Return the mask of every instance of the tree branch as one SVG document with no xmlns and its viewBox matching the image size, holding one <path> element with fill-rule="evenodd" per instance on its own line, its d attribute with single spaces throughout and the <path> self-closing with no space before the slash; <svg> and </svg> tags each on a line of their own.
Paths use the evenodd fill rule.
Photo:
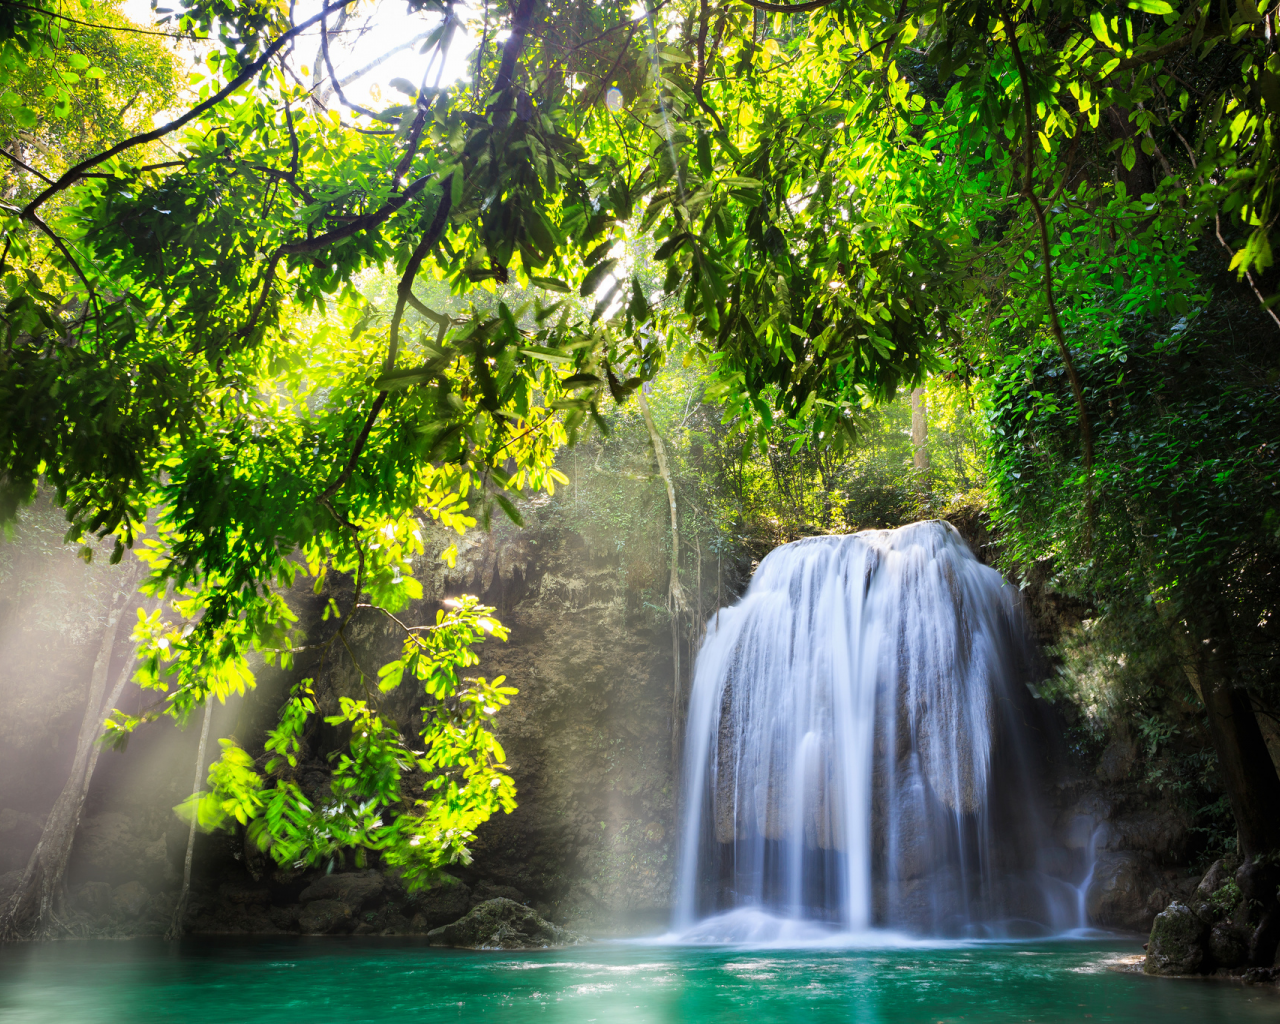
<svg viewBox="0 0 1280 1024">
<path fill-rule="evenodd" d="M 7 158 L 22 169 L 38 177 L 49 184 L 54 184 L 53 180 L 29 165 L 17 157 L 5 150 L 0 149 L 0 154 Z"/>
<path fill-rule="evenodd" d="M 393 56 L 412 47 L 430 35 L 430 30 L 421 33 L 389 50 L 354 72 L 348 74 L 334 84 L 344 86 L 349 85 L 380 66 Z"/>
<path fill-rule="evenodd" d="M 47 200 L 84 178 L 89 169 L 131 148 L 157 140 L 182 127 L 220 103 L 247 82 L 267 64 L 277 52 L 298 35 L 319 22 L 331 12 L 347 6 L 351 0 L 337 0 L 323 8 L 321 12 L 289 30 L 268 47 L 258 59 L 245 66 L 223 89 L 174 120 L 154 130 L 136 135 L 78 163 L 69 169 L 55 182 L 30 201 L 21 213 L 22 218 L 30 220 Z"/>
<path fill-rule="evenodd" d="M 538 0 L 521 0 L 513 15 L 510 34 L 503 47 L 503 55 L 493 91 L 500 94 L 513 86 L 516 63 L 522 53 L 526 34 Z"/>
<path fill-rule="evenodd" d="M 1025 127 L 1025 174 L 1022 192 L 1032 206 L 1040 237 L 1046 302 L 1052 331 L 1069 378 L 1078 410 L 1085 473 L 1086 547 L 1090 547 L 1094 514 L 1092 493 L 1093 447 L 1092 433 L 1083 397 L 1082 387 L 1060 323 L 1054 291 L 1051 251 L 1045 214 L 1034 189 L 1034 150 L 1035 136 L 1029 75 L 1017 40 L 1015 23 L 1005 0 L 1002 13 L 1014 60 L 1021 80 Z"/>
<path fill-rule="evenodd" d="M 351 453 L 339 476 L 322 492 L 318 499 L 341 524 L 346 525 L 331 507 L 329 500 L 350 478 L 363 447 L 366 443 L 372 427 L 388 396 L 388 392 L 382 391 L 377 395 Z"/>
<path fill-rule="evenodd" d="M 411 255 L 397 289 L 397 303 L 390 327 L 388 352 L 383 373 L 393 371 L 398 353 L 400 327 L 406 305 L 412 298 L 412 286 L 425 256 L 436 244 L 447 225 L 452 201 L 452 173 L 443 181 L 441 198 L 431 223 Z"/>
<path fill-rule="evenodd" d="M 283 255 L 294 255 L 313 252 L 335 242 L 341 241 L 357 233 L 377 226 L 401 208 L 424 188 L 435 175 L 428 174 L 416 180 L 401 193 L 392 197 L 379 209 L 371 213 L 356 218 L 342 227 L 315 237 L 282 244 L 279 250 Z"/>
</svg>

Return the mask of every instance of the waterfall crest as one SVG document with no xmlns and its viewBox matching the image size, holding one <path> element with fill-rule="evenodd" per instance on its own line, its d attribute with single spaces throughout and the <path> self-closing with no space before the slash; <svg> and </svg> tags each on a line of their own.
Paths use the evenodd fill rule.
<svg viewBox="0 0 1280 1024">
<path fill-rule="evenodd" d="M 683 823 L 678 871 L 676 925 L 687 930 L 706 916 L 735 909 L 850 931 L 885 925 L 930 934 L 985 935 L 1075 927 L 1074 895 L 1044 870 L 1052 859 L 1022 747 L 1028 725 L 1020 720 L 1029 661 L 1017 593 L 997 572 L 979 563 L 951 524 L 932 520 L 897 529 L 808 538 L 776 549 L 763 560 L 741 602 L 712 618 L 696 666 L 686 726 Z"/>
</svg>

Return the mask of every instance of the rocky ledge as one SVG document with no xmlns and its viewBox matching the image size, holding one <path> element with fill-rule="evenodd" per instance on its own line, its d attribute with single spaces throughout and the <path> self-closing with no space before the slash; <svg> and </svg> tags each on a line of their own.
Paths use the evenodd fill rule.
<svg viewBox="0 0 1280 1024">
<path fill-rule="evenodd" d="M 547 921 L 530 908 L 507 898 L 496 898 L 480 903 L 462 918 L 450 924 L 431 930 L 428 934 L 430 945 L 487 950 L 532 949 L 574 945 L 585 941 L 582 937 Z"/>
</svg>

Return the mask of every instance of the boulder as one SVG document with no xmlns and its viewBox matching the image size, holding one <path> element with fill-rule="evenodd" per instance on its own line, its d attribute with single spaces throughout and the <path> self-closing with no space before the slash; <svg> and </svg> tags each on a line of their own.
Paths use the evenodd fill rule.
<svg viewBox="0 0 1280 1024">
<path fill-rule="evenodd" d="M 1156 916 L 1150 933 L 1147 956 L 1143 966 L 1144 973 L 1154 975 L 1178 975 L 1199 973 L 1206 965 L 1206 948 L 1209 929 L 1197 914 L 1184 904 L 1175 902 Z"/>
<path fill-rule="evenodd" d="M 381 894 L 385 886 L 385 879 L 376 871 L 331 874 L 322 876 L 303 890 L 298 899 L 304 904 L 318 901 L 337 901 L 347 905 L 354 912 Z"/>
<path fill-rule="evenodd" d="M 319 899 L 308 903 L 299 914 L 298 925 L 302 932 L 309 934 L 327 934 L 347 930 L 353 923 L 353 912 L 349 905 L 341 901 L 329 899 Z"/>
<path fill-rule="evenodd" d="M 1113 810 L 1112 804 L 1096 793 L 1088 793 L 1060 815 L 1055 828 L 1059 841 L 1069 850 L 1086 850 L 1092 845 L 1096 845 L 1095 834 L 1098 828 L 1110 818 Z"/>
<path fill-rule="evenodd" d="M 1209 934 L 1208 949 L 1214 966 L 1220 968 L 1234 968 L 1242 966 L 1247 962 L 1249 949 L 1248 934 L 1242 929 L 1229 922 L 1221 922 L 1212 927 Z"/>
<path fill-rule="evenodd" d="M 1173 807 L 1160 807 L 1116 818 L 1110 821 L 1105 847 L 1115 850 L 1135 850 L 1163 857 L 1182 848 L 1186 839 L 1187 822 L 1184 816 Z"/>
<path fill-rule="evenodd" d="M 130 919 L 136 919 L 146 910 L 150 903 L 151 899 L 150 893 L 138 881 L 132 881 L 115 887 L 111 892 L 111 908 L 115 916 Z"/>
<path fill-rule="evenodd" d="M 1223 858 L 1214 862 L 1203 877 L 1196 889 L 1193 899 L 1198 902 L 1207 900 L 1234 876 L 1238 863 L 1237 858 Z"/>
<path fill-rule="evenodd" d="M 532 909 L 507 898 L 495 898 L 479 904 L 461 919 L 428 932 L 431 945 L 490 950 L 546 948 L 553 946 L 573 945 L 583 941 L 581 937 L 545 920 Z"/>
</svg>

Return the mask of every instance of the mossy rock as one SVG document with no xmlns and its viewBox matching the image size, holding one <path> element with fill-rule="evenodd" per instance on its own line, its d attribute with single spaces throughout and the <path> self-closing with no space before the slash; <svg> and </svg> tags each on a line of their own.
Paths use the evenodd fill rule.
<svg viewBox="0 0 1280 1024">
<path fill-rule="evenodd" d="M 1209 929 L 1205 922 L 1188 907 L 1175 901 L 1156 917 L 1151 930 L 1146 960 L 1143 967 L 1144 973 L 1152 975 L 1182 975 L 1200 973 L 1206 965 L 1206 947 Z"/>
<path fill-rule="evenodd" d="M 582 937 L 545 920 L 532 909 L 507 898 L 495 898 L 480 903 L 459 920 L 428 932 L 431 945 L 488 950 L 529 949 L 573 945 L 584 941 Z"/>
</svg>

